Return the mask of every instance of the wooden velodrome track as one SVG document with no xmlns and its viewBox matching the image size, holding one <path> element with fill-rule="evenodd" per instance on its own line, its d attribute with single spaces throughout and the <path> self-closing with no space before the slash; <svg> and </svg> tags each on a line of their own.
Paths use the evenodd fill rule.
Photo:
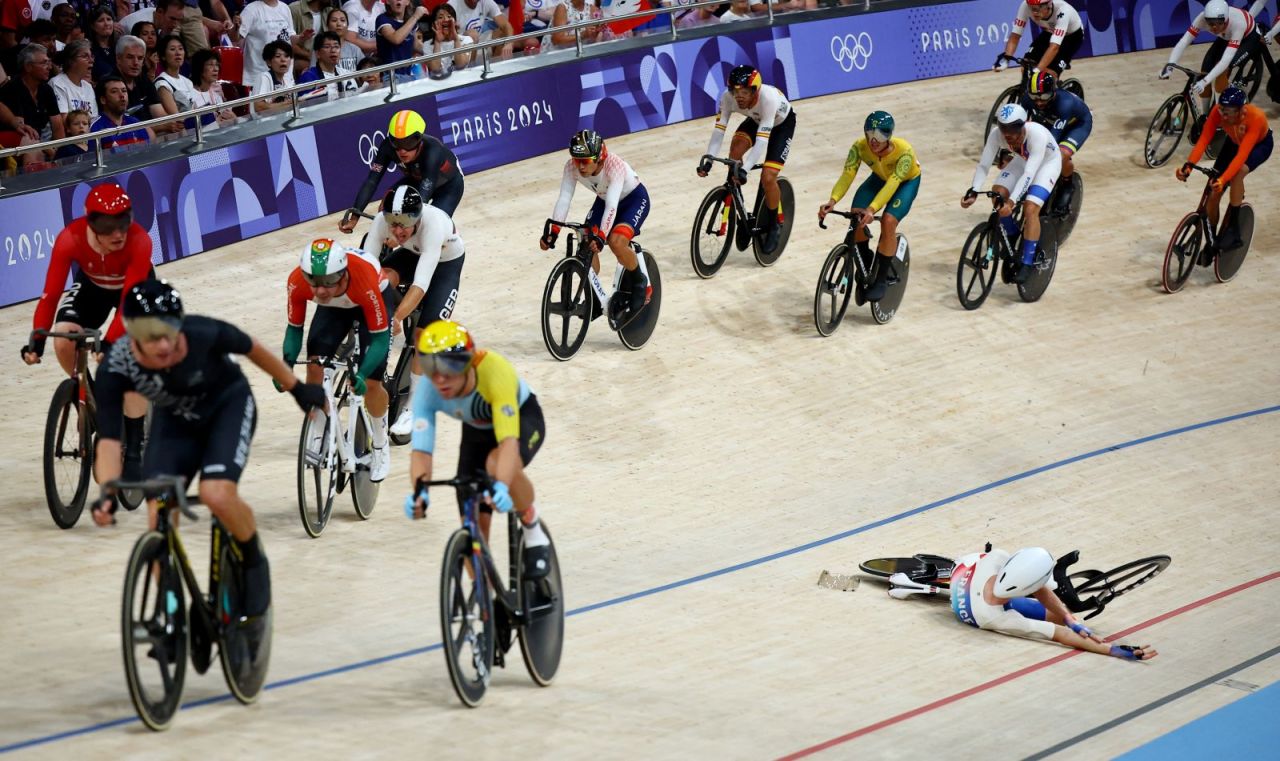
<svg viewBox="0 0 1280 761">
<path fill-rule="evenodd" d="M 262 413 L 243 490 L 256 511 L 273 567 L 276 620 L 270 688 L 252 708 L 230 702 L 220 673 L 188 677 L 184 708 L 167 734 L 152 737 L 133 717 L 122 671 L 118 628 L 122 570 L 145 516 L 124 513 L 117 528 L 56 530 L 44 506 L 38 453 L 47 400 L 58 376 L 52 363 L 28 370 L 13 357 L 29 329 L 31 304 L 0 311 L 11 365 L 2 382 L 10 412 L 0 417 L 1 543 L 4 613 L 0 621 L 0 745 L 40 758 L 359 757 L 777 757 L 822 745 L 832 757 L 922 757 L 1000 748 L 1000 756 L 1028 756 L 1067 742 L 1062 756 L 1096 758 L 1126 751 L 1247 694 L 1216 682 L 1172 700 L 1169 696 L 1277 646 L 1276 473 L 1280 473 L 1279 162 L 1275 159 L 1248 182 L 1259 220 L 1252 251 L 1237 281 L 1219 286 L 1201 269 L 1180 295 L 1158 292 L 1160 259 L 1176 222 L 1196 204 L 1201 186 L 1141 166 L 1140 147 L 1151 114 L 1173 84 L 1154 79 L 1165 50 L 1079 61 L 1097 126 L 1077 162 L 1088 184 L 1083 216 L 1044 300 L 1028 305 L 1002 284 L 978 312 L 962 312 L 954 295 L 955 266 L 964 237 L 985 213 L 959 208 L 990 101 L 1015 75 L 976 74 L 799 102 L 797 139 L 788 168 L 801 208 L 788 250 L 772 270 L 735 253 L 715 280 L 697 281 L 687 260 L 692 211 L 713 182 L 693 175 L 712 123 L 701 120 L 610 141 L 639 171 L 655 203 L 642 239 L 660 261 L 666 291 L 659 326 L 649 346 L 631 354 L 598 322 L 573 362 L 551 361 L 537 329 L 539 298 L 554 255 L 537 252 L 536 235 L 554 200 L 563 154 L 472 176 L 458 220 L 469 249 L 457 316 L 488 346 L 510 357 L 543 400 L 549 441 L 530 471 L 562 555 L 569 608 L 564 663 L 553 688 L 535 688 L 518 662 L 497 676 L 480 710 L 463 709 L 453 695 L 438 646 L 437 581 L 445 537 L 457 526 L 450 495 L 438 494 L 429 522 L 412 524 L 401 513 L 408 455 L 400 449 L 373 520 L 358 523 L 345 496 L 322 539 L 306 539 L 294 503 L 298 410 L 251 371 Z M 816 587 L 819 572 L 854 573 L 860 560 L 883 555 L 972 552 L 984 543 L 1082 551 L 1084 567 L 1105 568 L 1146 554 L 1172 554 L 1171 569 L 1094 620 L 1106 631 L 1160 648 L 1156 661 L 1137 665 L 964 628 L 941 602 L 892 600 L 873 582 L 849 594 Z M 831 339 L 818 339 L 810 321 L 820 261 L 842 233 L 817 229 L 813 212 L 830 188 L 866 112 L 887 107 L 926 167 L 921 194 L 903 227 L 914 251 L 910 287 L 897 318 L 881 328 L 860 308 Z M 335 216 L 163 267 L 161 274 L 180 286 L 190 311 L 231 319 L 274 347 L 282 338 L 285 276 L 305 242 L 337 231 Z M 1280 678 L 1280 658 L 1260 659 L 1230 676 L 1260 686 Z M 184 527 L 197 565 L 205 563 L 207 522 Z M 1106 729 L 1103 724 L 1160 700 L 1159 707 Z"/>
</svg>

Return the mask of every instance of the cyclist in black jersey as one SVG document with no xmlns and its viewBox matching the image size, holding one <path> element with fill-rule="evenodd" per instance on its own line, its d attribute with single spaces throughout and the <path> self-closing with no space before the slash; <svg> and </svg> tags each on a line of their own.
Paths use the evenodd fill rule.
<svg viewBox="0 0 1280 761">
<path fill-rule="evenodd" d="M 325 404 L 324 388 L 299 381 L 279 357 L 233 325 L 211 318 L 184 314 L 179 294 L 164 281 L 148 280 L 132 287 L 123 299 L 122 312 L 128 339 L 115 342 L 99 367 L 94 387 L 99 407 L 99 439 L 96 446 L 95 471 L 100 484 L 120 477 L 121 404 L 126 391 L 137 391 L 153 405 L 151 443 L 144 454 L 143 478 L 177 474 L 190 479 L 200 472 L 199 497 L 233 536 L 242 554 L 246 592 L 245 612 L 249 617 L 263 614 L 270 605 L 269 566 L 258 539 L 253 510 L 239 496 L 237 483 L 245 467 L 257 417 L 256 404 L 245 375 L 229 355 L 243 354 L 293 395 L 304 411 Z M 116 496 L 109 494 L 92 509 L 97 525 L 113 524 Z"/>
<path fill-rule="evenodd" d="M 423 199 L 452 217 L 464 193 L 464 177 L 454 153 L 437 139 L 426 134 L 424 119 L 414 111 L 405 110 L 395 113 L 389 125 L 387 138 L 380 143 L 366 179 L 357 194 L 350 210 L 339 224 L 340 231 L 349 234 L 354 231 L 357 217 L 353 210 L 363 210 L 372 199 L 387 168 L 393 165 L 400 167 L 405 176 L 396 184 L 413 184 Z"/>
</svg>

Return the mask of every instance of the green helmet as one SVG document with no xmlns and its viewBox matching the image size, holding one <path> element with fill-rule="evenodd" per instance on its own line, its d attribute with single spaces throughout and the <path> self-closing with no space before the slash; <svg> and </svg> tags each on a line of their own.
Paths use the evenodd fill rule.
<svg viewBox="0 0 1280 761">
<path fill-rule="evenodd" d="M 888 112 L 882 111 L 875 111 L 868 115 L 864 123 L 864 133 L 876 132 L 881 133 L 885 141 L 892 136 L 895 126 L 894 118 Z"/>
</svg>

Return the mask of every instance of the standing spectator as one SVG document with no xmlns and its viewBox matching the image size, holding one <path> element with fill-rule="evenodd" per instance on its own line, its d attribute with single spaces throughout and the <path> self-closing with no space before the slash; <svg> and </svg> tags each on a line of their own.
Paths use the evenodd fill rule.
<svg viewBox="0 0 1280 761">
<path fill-rule="evenodd" d="M 280 40 L 273 40 L 264 47 L 261 57 L 266 69 L 260 76 L 253 88 L 253 95 L 267 94 L 279 89 L 291 87 L 295 84 L 292 73 L 292 48 L 290 44 Z M 279 111 L 289 106 L 290 99 L 287 95 L 252 101 L 255 113 L 264 114 Z"/>
<path fill-rule="evenodd" d="M 290 67 L 292 63 L 292 46 L 298 43 L 300 37 L 310 38 L 314 33 L 308 29 L 300 35 L 294 29 L 291 12 L 288 6 L 278 0 L 255 0 L 246 5 L 240 17 L 240 33 L 243 39 L 244 67 L 242 81 L 246 86 L 255 87 L 259 85 L 264 74 L 268 74 L 264 54 L 267 45 L 274 41 L 284 42 L 288 48 Z"/>
<path fill-rule="evenodd" d="M 49 20 L 54 5 L 66 2 L 66 0 L 4 0 L 0 5 L 0 49 L 12 48 L 28 38 L 27 27 L 33 22 L 39 19 Z"/>
<path fill-rule="evenodd" d="M 354 72 L 360 61 L 365 55 L 361 48 L 348 40 L 348 17 L 345 10 L 335 7 L 328 10 L 326 18 L 326 30 L 332 32 L 338 36 L 342 42 L 342 48 L 339 58 L 338 65 Z"/>
<path fill-rule="evenodd" d="M 315 36 L 316 65 L 305 71 L 298 79 L 299 84 L 327 79 L 349 74 L 353 71 L 342 67 L 339 63 L 343 42 L 337 33 L 324 31 Z M 331 83 L 326 86 L 327 99 L 333 100 L 344 95 L 357 93 L 359 86 L 353 78 L 341 82 Z"/>
<path fill-rule="evenodd" d="M 508 37 L 514 34 L 511 24 L 495 0 L 447 0 L 457 14 L 458 24 L 465 34 L 481 41 L 493 38 L 493 32 L 489 29 L 490 25 L 496 28 L 498 37 Z M 503 59 L 511 58 L 514 44 L 508 42 L 498 48 L 499 57 Z"/>
<path fill-rule="evenodd" d="M 195 89 L 191 80 L 182 75 L 181 71 L 186 60 L 185 49 L 182 39 L 178 34 L 162 37 L 157 46 L 161 57 L 161 71 L 158 75 L 155 82 L 158 98 L 166 114 L 174 115 L 191 110 L 195 107 Z M 188 119 L 184 126 L 193 127 L 193 120 Z"/>
<path fill-rule="evenodd" d="M 325 30 L 325 22 L 324 15 L 329 6 L 329 0 L 294 0 L 289 3 L 294 27 L 297 33 L 309 28 L 315 35 Z M 308 67 L 314 64 L 315 56 L 313 46 L 314 38 L 302 40 L 295 50 L 295 59 L 301 53 L 305 53 Z"/>
<path fill-rule="evenodd" d="M 157 38 L 180 33 L 184 17 L 184 0 L 155 0 L 154 7 L 144 7 L 120 19 L 118 24 L 133 34 L 132 30 L 137 23 L 144 21 L 154 23 Z"/>
<path fill-rule="evenodd" d="M 432 13 L 431 22 L 432 36 L 430 52 L 439 53 L 452 51 L 460 47 L 475 44 L 476 40 L 459 32 L 457 22 L 456 12 L 451 5 L 445 3 L 436 7 Z M 428 60 L 427 65 L 432 78 L 445 78 L 455 70 L 463 68 L 471 62 L 472 51 L 463 51 L 447 57 Z"/>
<path fill-rule="evenodd" d="M 101 5 L 93 9 L 86 18 L 85 30 L 94 58 L 92 77 L 96 82 L 115 70 L 115 52 L 116 38 L 114 17 L 109 6 Z"/>
<path fill-rule="evenodd" d="M 185 0 L 181 25 L 181 34 L 186 52 L 193 58 L 197 51 L 210 49 L 210 38 L 218 39 L 223 35 L 230 35 L 236 31 L 232 13 L 221 0 Z"/>
<path fill-rule="evenodd" d="M 50 80 L 50 85 L 55 94 L 59 113 L 68 114 L 73 110 L 83 110 L 88 114 L 90 122 L 97 117 L 97 101 L 91 79 L 93 57 L 89 42 L 83 38 L 71 42 L 63 53 L 64 61 L 64 71 Z"/>
<path fill-rule="evenodd" d="M 221 60 L 218 52 L 210 49 L 196 51 L 192 58 L 191 64 L 192 80 L 195 92 L 193 99 L 193 107 L 204 107 L 222 103 L 225 99 L 219 82 Z M 236 123 L 237 117 L 231 109 L 222 109 L 214 115 L 207 115 L 201 119 L 207 129 L 214 129 Z"/>
<path fill-rule="evenodd" d="M 598 6 L 586 0 L 569 0 L 557 6 L 555 19 L 552 26 L 561 26 L 567 24 L 602 19 L 602 12 Z M 559 48 L 572 47 L 576 45 L 575 33 L 572 29 L 552 33 L 551 38 L 553 46 Z M 602 24 L 582 27 L 578 31 L 584 45 L 600 41 L 604 28 Z"/>
<path fill-rule="evenodd" d="M 97 85 L 100 117 L 91 126 L 92 132 L 139 123 L 138 119 L 126 114 L 130 101 L 130 92 L 123 78 L 115 74 L 104 77 Z M 108 150 L 127 145 L 154 141 L 154 134 L 150 128 L 141 128 L 101 138 L 103 150 Z M 96 150 L 95 141 L 90 140 L 87 146 L 89 150 Z"/>
<path fill-rule="evenodd" d="M 56 47 L 58 51 L 64 50 L 69 43 L 84 36 L 79 24 L 79 15 L 74 6 L 68 2 L 55 6 L 51 12 L 50 19 L 54 26 L 55 30 Z"/>
<path fill-rule="evenodd" d="M 54 92 L 48 83 L 50 67 L 47 48 L 31 42 L 18 52 L 18 74 L 0 87 L 0 126 L 7 131 L 0 133 L 0 145 L 11 147 L 31 144 L 50 139 L 61 139 L 64 135 L 64 125 Z M 41 152 L 35 151 L 24 155 L 22 161 L 27 164 L 39 162 L 45 158 Z"/>
<path fill-rule="evenodd" d="M 376 38 L 376 20 L 385 10 L 384 0 L 349 0 L 341 7 L 346 13 L 349 27 L 346 39 L 360 48 L 365 56 L 375 55 L 377 51 Z"/>
<path fill-rule="evenodd" d="M 89 132 L 91 121 L 90 115 L 87 111 L 80 109 L 74 109 L 65 114 L 66 137 L 74 137 L 84 135 Z M 65 145 L 57 149 L 54 159 L 62 163 L 73 163 L 88 155 L 89 150 L 87 141 Z M 96 101 L 93 107 L 96 113 L 97 107 Z"/>
<path fill-rule="evenodd" d="M 416 31 L 418 23 L 427 13 L 426 9 L 418 4 L 412 12 L 408 11 L 409 0 L 387 0 L 387 11 L 377 17 L 375 23 L 377 35 L 377 54 L 380 64 L 388 64 L 413 58 L 416 51 L 421 52 L 421 43 L 417 40 Z M 401 82 L 411 78 L 411 67 L 402 67 L 393 71 Z"/>
<path fill-rule="evenodd" d="M 722 14 L 720 18 L 722 22 L 731 22 L 751 20 L 754 16 L 750 9 L 749 0 L 731 0 L 729 9 Z"/>
</svg>

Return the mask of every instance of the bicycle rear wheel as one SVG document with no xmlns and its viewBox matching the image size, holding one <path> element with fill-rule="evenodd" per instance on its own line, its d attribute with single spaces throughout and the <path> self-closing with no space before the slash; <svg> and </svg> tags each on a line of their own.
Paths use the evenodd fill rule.
<svg viewBox="0 0 1280 761">
<path fill-rule="evenodd" d="M 1220 252 L 1214 261 L 1214 270 L 1216 279 L 1220 282 L 1224 283 L 1233 279 L 1238 272 L 1249 250 L 1254 230 L 1254 215 L 1251 206 L 1246 203 L 1241 206 L 1238 218 L 1238 222 L 1241 244 L 1230 250 Z"/>
<path fill-rule="evenodd" d="M 1203 245 L 1201 225 L 1201 218 L 1196 211 L 1186 215 L 1177 226 L 1166 250 L 1161 275 L 1163 289 L 1168 293 L 1174 293 L 1182 289 L 1195 267 Z"/>
<path fill-rule="evenodd" d="M 1017 290 L 1022 301 L 1030 303 L 1038 301 L 1046 291 L 1055 272 L 1058 253 L 1057 233 L 1053 229 L 1053 225 L 1044 226 L 1052 234 L 1042 236 L 1033 265 L 1034 269 L 1025 282 L 1018 285 Z"/>
<path fill-rule="evenodd" d="M 642 251 L 651 289 L 650 301 L 632 321 L 618 330 L 618 336 L 624 346 L 633 351 L 641 349 L 648 341 L 656 328 L 661 308 L 662 294 L 662 285 L 661 276 L 657 262 L 649 252 Z"/>
<path fill-rule="evenodd" d="M 895 316 L 905 294 L 910 268 L 910 250 L 905 238 L 902 234 L 898 232 L 897 237 L 899 252 L 893 261 L 896 273 L 897 281 L 888 287 L 883 298 L 875 302 L 871 302 L 871 313 L 874 320 L 879 324 L 886 324 Z M 878 266 L 884 266 L 884 262 L 877 257 Z"/>
<path fill-rule="evenodd" d="M 363 409 L 358 412 L 353 444 L 357 465 L 352 475 L 351 492 L 354 507 L 357 514 L 362 520 L 368 520 L 374 510 L 380 490 L 380 482 L 371 481 L 371 467 L 369 463 L 360 463 L 360 459 L 371 457 L 373 445 L 371 432 L 366 422 L 366 414 Z"/>
<path fill-rule="evenodd" d="M 1087 571 L 1076 572 L 1068 575 L 1073 587 L 1085 610 L 1093 609 L 1085 618 L 1091 618 L 1101 613 L 1108 603 L 1149 581 L 1164 571 L 1171 564 L 1171 557 L 1166 555 L 1157 555 L 1144 558 L 1127 563 L 1105 572 Z M 1076 584 L 1076 577 L 1080 577 L 1080 584 Z"/>
<path fill-rule="evenodd" d="M 839 326 L 846 311 L 855 286 L 856 272 L 852 254 L 847 244 L 839 243 L 830 251 L 822 267 L 815 292 L 813 312 L 815 329 L 823 336 L 831 336 Z"/>
<path fill-rule="evenodd" d="M 1256 53 L 1237 62 L 1229 69 L 1231 82 L 1244 90 L 1250 102 L 1254 100 L 1261 85 L 1265 68 L 1261 55 Z"/>
<path fill-rule="evenodd" d="M 1144 159 L 1148 167 L 1155 168 L 1164 165 L 1173 154 L 1189 126 L 1190 115 L 1189 106 L 1179 93 L 1169 97 L 1158 109 L 1149 126 L 1146 137 L 1144 151 Z"/>
<path fill-rule="evenodd" d="M 390 400 L 388 420 L 393 423 L 398 420 L 401 413 L 411 405 L 412 395 L 412 365 L 414 352 L 411 344 L 412 340 L 412 332 L 405 331 L 406 347 L 402 350 L 389 384 Z M 408 444 L 411 439 L 411 433 L 399 435 L 389 433 L 389 438 L 394 445 L 401 446 Z"/>
<path fill-rule="evenodd" d="M 738 220 L 733 208 L 732 196 L 727 188 L 715 188 L 705 196 L 696 214 L 690 242 L 691 263 L 696 274 L 704 280 L 713 277 L 722 266 L 736 237 Z"/>
<path fill-rule="evenodd" d="M 581 347 L 594 314 L 595 296 L 589 282 L 585 263 L 576 258 L 564 258 L 554 265 L 546 284 L 542 301 L 541 325 L 544 342 L 550 354 L 557 360 L 565 361 L 573 357 Z"/>
<path fill-rule="evenodd" d="M 526 622 L 517 632 L 523 659 L 533 681 L 540 686 L 549 686 L 558 672 L 563 646 L 565 609 L 560 569 L 554 543 L 547 525 L 543 519 L 543 530 L 552 542 L 550 550 L 550 570 L 545 577 L 534 580 L 520 579 L 521 599 L 520 603 Z M 520 543 L 518 558 L 523 556 L 523 533 Z"/>
<path fill-rule="evenodd" d="M 454 690 L 464 705 L 475 708 L 482 701 L 490 679 L 494 660 L 495 634 L 493 601 L 484 576 L 475 577 L 472 562 L 472 538 L 466 530 L 460 529 L 453 533 L 446 547 L 441 575 L 440 608 L 444 653 Z"/>
<path fill-rule="evenodd" d="M 957 269 L 957 295 L 962 306 L 967 310 L 973 310 L 979 308 L 988 296 L 996 278 L 998 267 L 998 260 L 995 253 L 996 242 L 991 240 L 987 224 L 983 222 L 973 229 L 965 242 Z"/>
<path fill-rule="evenodd" d="M 319 537 L 327 525 L 332 509 L 337 485 L 336 458 L 331 450 L 333 437 L 330 427 L 333 423 L 333 416 L 320 412 L 305 414 L 298 449 L 297 480 L 299 510 L 305 532 L 312 538 Z"/>
<path fill-rule="evenodd" d="M 141 536 L 134 546 L 126 570 L 121 622 L 124 665 L 130 696 L 136 711 L 145 726 L 154 731 L 167 729 L 180 703 L 186 672 L 188 647 L 185 604 L 181 578 L 163 533 L 149 531 Z"/>
<path fill-rule="evenodd" d="M 216 589 L 215 616 L 220 625 L 219 657 L 227 686 L 237 701 L 243 704 L 251 704 L 257 700 L 265 683 L 270 657 L 273 622 L 272 608 L 268 607 L 264 614 L 250 618 L 244 617 L 242 606 L 244 595 L 242 571 L 232 555 L 230 534 L 223 533 L 219 556 L 219 581 Z"/>
<path fill-rule="evenodd" d="M 83 410 L 79 403 L 79 384 L 75 379 L 66 378 L 56 388 L 49 407 L 44 436 L 43 467 L 43 479 L 47 505 L 55 524 L 64 529 L 74 526 L 83 510 L 87 496 L 92 468 L 93 451 L 92 418 L 88 420 L 86 441 L 81 440 L 80 416 Z"/>
<path fill-rule="evenodd" d="M 783 177 L 777 178 L 780 194 L 780 207 L 783 217 L 779 232 L 777 245 L 773 251 L 766 253 L 763 247 L 763 235 L 752 237 L 753 255 L 759 265 L 765 267 L 771 266 L 780 258 L 788 242 L 794 220 L 795 201 L 793 188 L 789 180 Z M 764 188 L 760 188 L 757 195 L 755 214 L 755 219 L 760 219 L 764 208 Z"/>
</svg>

